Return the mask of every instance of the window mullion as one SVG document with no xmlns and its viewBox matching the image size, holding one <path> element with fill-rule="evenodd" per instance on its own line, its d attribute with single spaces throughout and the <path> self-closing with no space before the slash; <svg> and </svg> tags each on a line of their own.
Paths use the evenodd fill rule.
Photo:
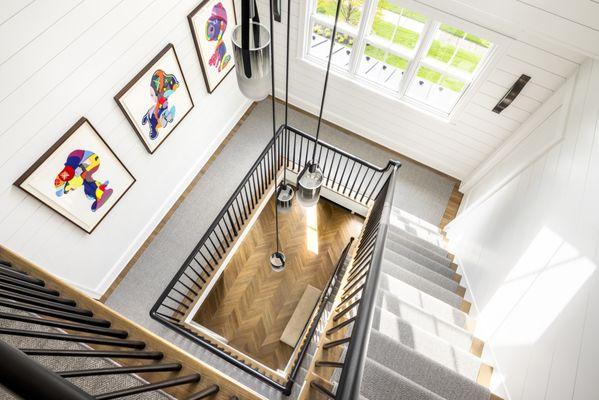
<svg viewBox="0 0 599 400">
<path fill-rule="evenodd" d="M 403 97 L 412 80 L 417 72 L 420 61 L 423 57 L 425 57 L 429 47 L 434 38 L 435 33 L 439 23 L 431 20 L 427 20 L 424 30 L 423 29 L 424 34 L 422 35 L 417 47 L 417 50 L 414 56 L 409 62 L 408 67 L 400 83 L 399 96 Z"/>
<path fill-rule="evenodd" d="M 359 68 L 360 62 L 363 56 L 365 47 L 365 37 L 369 31 L 374 19 L 376 7 L 378 3 L 378 0 L 365 0 L 363 12 L 357 36 L 354 39 L 353 51 L 351 52 L 349 72 L 353 75 L 355 75 Z"/>
</svg>

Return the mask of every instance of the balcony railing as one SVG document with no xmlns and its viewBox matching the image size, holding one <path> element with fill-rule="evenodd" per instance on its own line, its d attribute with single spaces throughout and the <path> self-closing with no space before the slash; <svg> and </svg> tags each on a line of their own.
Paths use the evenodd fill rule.
<svg viewBox="0 0 599 400">
<path fill-rule="evenodd" d="M 192 340 L 257 378 L 286 393 L 290 392 L 299 364 L 293 361 L 292 373 L 283 382 L 267 370 L 247 361 L 239 352 L 202 334 L 191 328 L 184 322 L 194 304 L 213 277 L 265 196 L 274 187 L 284 168 L 297 175 L 310 160 L 316 145 L 316 158 L 323 171 L 325 189 L 367 208 L 371 206 L 388 183 L 389 177 L 400 163 L 391 160 L 385 167 L 379 167 L 320 140 L 316 143 L 313 137 L 291 126 L 281 126 L 274 137 L 270 140 L 232 195 L 154 305 L 150 313 L 152 317 L 171 329 Z M 308 338 L 301 343 L 310 343 Z M 278 157 L 275 161 L 275 147 Z"/>
</svg>

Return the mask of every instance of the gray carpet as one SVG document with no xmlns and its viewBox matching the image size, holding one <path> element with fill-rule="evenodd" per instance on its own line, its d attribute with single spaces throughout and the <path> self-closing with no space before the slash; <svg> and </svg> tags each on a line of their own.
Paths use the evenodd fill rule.
<svg viewBox="0 0 599 400">
<path fill-rule="evenodd" d="M 192 342 L 184 338 L 150 318 L 149 311 L 160 294 L 211 223 L 262 150 L 272 135 L 270 108 L 270 102 L 259 103 L 248 118 L 183 202 L 107 301 L 107 305 L 195 356 L 273 400 L 285 398 L 281 393 L 252 377 Z M 437 226 L 440 221 L 452 190 L 454 182 L 416 164 L 404 160 L 397 186 L 397 199 L 395 203 L 403 209 Z M 355 137 L 341 132 L 325 124 L 320 134 L 323 140 L 376 164 L 385 165 L 392 155 Z M 311 133 L 315 131 L 316 120 L 303 114 L 291 111 L 289 124 Z M 290 398 L 298 397 L 295 391 Z M 282 121 L 282 111 L 278 115 Z"/>
</svg>

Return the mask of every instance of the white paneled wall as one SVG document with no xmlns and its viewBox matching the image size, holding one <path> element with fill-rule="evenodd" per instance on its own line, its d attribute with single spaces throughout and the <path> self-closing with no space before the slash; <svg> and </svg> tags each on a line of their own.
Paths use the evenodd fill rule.
<svg viewBox="0 0 599 400">
<path fill-rule="evenodd" d="M 233 73 L 211 96 L 207 94 L 186 17 L 197 4 L 197 0 L 93 0 L 29 1 L 1 0 L 0 12 L 0 74 L 5 77 L 0 102 L 6 113 L 0 128 L 0 242 L 94 295 L 102 294 L 215 150 L 249 105 L 238 91 Z M 90 236 L 11 184 L 81 116 L 86 116 L 138 180 Z M 195 107 L 153 156 L 148 154 L 113 99 L 114 95 L 169 42 L 175 46 Z"/>
<path fill-rule="evenodd" d="M 585 57 L 533 38 L 527 41 L 506 39 L 512 43 L 489 73 L 487 78 L 477 89 L 468 103 L 451 124 L 423 113 L 384 94 L 338 75 L 332 74 L 325 110 L 325 118 L 342 126 L 459 179 L 465 179 L 496 149 L 519 128 L 538 107 L 553 94 L 578 67 Z M 290 98 L 293 103 L 316 114 L 319 105 L 325 70 L 301 60 L 299 36 L 305 34 L 302 10 L 309 1 L 292 0 Z M 500 115 L 490 111 L 522 73 L 530 75 L 532 79 L 517 100 Z M 285 25 L 276 23 L 275 36 L 279 97 L 283 96 L 284 80 Z M 266 17 L 268 1 L 261 0 L 259 6 Z M 286 21 L 286 1 L 283 0 L 283 21 Z"/>
<path fill-rule="evenodd" d="M 599 62 L 587 61 L 582 66 L 577 76 L 568 82 L 572 90 L 562 90 L 551 99 L 552 106 L 541 109 L 535 117 L 538 121 L 512 151 L 504 153 L 502 157 L 486 175 L 466 192 L 461 214 L 448 228 L 453 250 L 462 266 L 478 312 L 477 335 L 481 336 L 492 349 L 512 400 L 588 400 L 598 398 L 599 336 L 599 203 Z"/>
</svg>

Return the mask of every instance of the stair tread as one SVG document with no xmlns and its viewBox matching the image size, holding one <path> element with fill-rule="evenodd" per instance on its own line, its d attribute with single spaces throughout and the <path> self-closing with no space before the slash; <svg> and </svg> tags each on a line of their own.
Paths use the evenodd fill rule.
<svg viewBox="0 0 599 400">
<path fill-rule="evenodd" d="M 441 364 L 422 355 L 408 347 L 373 329 L 371 334 L 368 352 L 368 357 L 408 379 L 433 392 L 447 400 L 489 400 L 490 394 L 488 389 L 464 377 Z"/>
<path fill-rule="evenodd" d="M 377 306 L 399 318 L 419 328 L 424 330 L 466 350 L 471 348 L 474 337 L 472 333 L 455 324 L 439 318 L 428 312 L 418 307 L 392 296 L 388 296 L 380 290 L 377 294 Z"/>
<path fill-rule="evenodd" d="M 391 224 L 390 232 L 397 236 L 401 236 L 415 244 L 421 247 L 437 254 L 446 258 L 450 253 L 445 249 L 444 244 L 439 241 L 432 242 L 421 237 L 415 233 L 405 230 L 409 227 L 399 224 L 395 220 L 396 224 Z"/>
<path fill-rule="evenodd" d="M 414 262 L 400 255 L 395 253 L 391 250 L 385 248 L 384 257 L 385 260 L 391 262 L 395 267 L 407 270 L 420 276 L 450 291 L 455 292 L 459 286 L 458 282 L 427 267 Z"/>
<path fill-rule="evenodd" d="M 393 314 L 376 306 L 372 327 L 381 333 L 404 345 L 409 347 L 423 355 L 472 380 L 476 381 L 481 365 L 483 364 L 481 359 L 475 356 L 468 351 L 453 345 L 445 340 L 433 335 L 426 331 L 412 325 L 406 321 L 398 318 Z"/>
<path fill-rule="evenodd" d="M 414 289 L 427 294 L 454 307 L 459 309 L 463 301 L 462 297 L 427 280 L 417 275 L 405 270 L 397 269 L 393 270 L 394 266 L 386 261 L 383 261 L 381 277 L 380 278 L 380 287 L 391 292 L 401 291 L 407 285 Z"/>
<path fill-rule="evenodd" d="M 386 247 L 393 250 L 398 253 L 420 264 L 428 267 L 437 269 L 442 270 L 442 268 L 449 269 L 452 273 L 451 264 L 451 260 L 447 259 L 442 263 L 438 261 L 421 254 L 416 251 L 411 249 L 400 243 L 396 242 L 392 240 L 387 240 Z"/>
<path fill-rule="evenodd" d="M 405 220 L 417 225 L 422 228 L 438 234 L 442 236 L 442 231 L 439 227 L 412 214 L 396 206 L 392 206 L 393 214 L 394 215 Z"/>
<path fill-rule="evenodd" d="M 412 400 L 444 400 L 440 396 L 397 373 L 385 366 L 369 358 L 366 358 L 361 386 L 361 394 L 371 400 L 409 399 Z"/>
<path fill-rule="evenodd" d="M 442 253 L 441 254 L 431 248 L 422 245 L 418 243 L 413 239 L 413 235 L 411 235 L 404 231 L 405 234 L 400 234 L 401 230 L 391 229 L 388 236 L 393 242 L 399 243 L 417 252 L 422 255 L 442 263 L 451 262 L 448 257 L 448 254 L 445 250 L 441 249 Z M 439 247 L 433 246 L 435 248 Z"/>
</svg>

